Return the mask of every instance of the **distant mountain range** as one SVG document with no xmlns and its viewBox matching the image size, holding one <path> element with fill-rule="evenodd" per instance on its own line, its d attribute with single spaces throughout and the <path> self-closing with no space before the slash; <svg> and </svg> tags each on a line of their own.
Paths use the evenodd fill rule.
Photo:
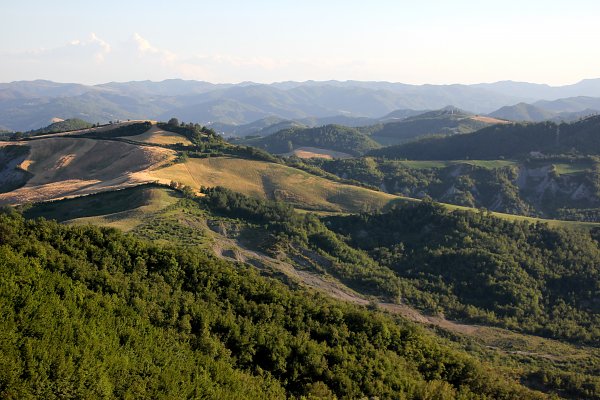
<svg viewBox="0 0 600 400">
<path fill-rule="evenodd" d="M 489 114 L 490 116 L 513 121 L 538 122 L 547 120 L 562 121 L 572 121 L 592 115 L 600 113 L 600 98 L 582 96 L 549 101 L 545 100 L 538 101 L 532 104 L 524 103 L 519 103 L 515 105 L 503 107 Z"/>
<path fill-rule="evenodd" d="M 185 122 L 213 123 L 240 125 L 271 117 L 297 121 L 306 120 L 309 126 L 319 119 L 330 118 L 324 123 L 340 123 L 358 126 L 370 125 L 369 119 L 394 118 L 406 118 L 414 110 L 432 110 L 451 105 L 480 114 L 490 113 L 503 107 L 525 102 L 553 112 L 552 105 L 535 103 L 542 100 L 552 101 L 564 98 L 600 97 L 600 79 L 585 80 L 577 84 L 558 87 L 518 82 L 502 82 L 472 85 L 412 85 L 385 82 L 333 81 L 282 82 L 271 84 L 258 84 L 250 82 L 235 84 L 214 84 L 206 82 L 173 79 L 160 82 L 140 81 L 118 83 L 114 82 L 92 86 L 70 83 L 59 83 L 41 80 L 0 83 L 0 124 L 10 129 L 26 131 L 46 126 L 54 118 L 68 119 L 79 118 L 93 123 L 113 120 L 138 119 L 148 118 L 165 120 L 175 116 Z M 561 105 L 568 112 L 580 112 L 586 109 L 594 109 L 597 100 L 591 100 L 584 109 L 572 110 L 573 105 L 568 102 Z M 349 122 L 342 122 L 339 118 L 347 118 Z M 575 101 L 577 108 L 583 102 Z M 404 113 L 396 110 L 412 110 Z"/>
</svg>

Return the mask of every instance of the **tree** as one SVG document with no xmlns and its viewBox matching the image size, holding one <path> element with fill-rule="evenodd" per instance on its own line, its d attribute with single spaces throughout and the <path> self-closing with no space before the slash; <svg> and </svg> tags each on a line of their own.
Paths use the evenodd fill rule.
<svg viewBox="0 0 600 400">
<path fill-rule="evenodd" d="M 175 126 L 175 127 L 179 126 L 179 121 L 178 119 L 173 117 L 174 118 L 171 118 L 168 122 L 169 125 L 171 126 Z"/>
<path fill-rule="evenodd" d="M 14 141 L 23 139 L 25 136 L 26 135 L 22 132 L 18 131 L 18 132 L 13 133 L 11 137 L 9 138 Z"/>
</svg>

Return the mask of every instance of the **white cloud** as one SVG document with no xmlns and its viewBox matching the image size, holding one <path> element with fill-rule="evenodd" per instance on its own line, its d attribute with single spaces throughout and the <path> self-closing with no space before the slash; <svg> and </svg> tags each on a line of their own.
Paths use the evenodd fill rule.
<svg viewBox="0 0 600 400">
<path fill-rule="evenodd" d="M 256 56 L 248 57 L 226 54 L 180 54 L 156 45 L 136 31 L 126 41 L 109 43 L 92 32 L 87 38 L 70 40 L 65 45 L 50 49 L 40 49 L 17 53 L 0 55 L 5 62 L 0 64 L 0 76 L 8 80 L 35 79 L 40 78 L 61 81 L 74 81 L 86 83 L 98 83 L 116 80 L 120 81 L 149 79 L 156 80 L 171 78 L 179 78 L 205 80 L 215 82 L 235 82 L 248 80 L 257 82 L 280 81 L 303 76 L 307 79 L 349 79 L 356 72 L 364 72 L 365 65 L 357 61 L 332 58 L 314 60 L 298 58 L 277 58 Z"/>
<path fill-rule="evenodd" d="M 95 53 L 95 59 L 100 62 L 104 60 L 105 55 L 110 53 L 111 52 L 111 48 L 110 44 L 103 40 L 99 38 L 96 34 L 92 32 L 90 41 L 87 43 L 96 45 L 99 47 L 99 51 Z"/>
</svg>

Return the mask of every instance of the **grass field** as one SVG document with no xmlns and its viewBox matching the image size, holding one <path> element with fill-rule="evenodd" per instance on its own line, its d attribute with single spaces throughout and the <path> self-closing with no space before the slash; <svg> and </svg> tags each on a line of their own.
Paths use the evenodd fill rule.
<svg viewBox="0 0 600 400">
<path fill-rule="evenodd" d="M 556 227 L 576 229 L 583 229 L 588 230 L 592 228 L 600 227 L 600 223 L 561 220 L 547 219 L 511 214 L 496 212 L 491 212 L 492 215 L 496 217 L 513 221 L 524 221 L 532 223 L 545 223 L 552 227 Z M 451 210 L 461 210 L 465 211 L 478 212 L 476 209 L 452 204 L 440 203 L 445 207 Z"/>
<path fill-rule="evenodd" d="M 150 176 L 162 181 L 173 180 L 197 188 L 201 186 L 222 186 L 247 195 L 268 199 L 285 201 L 300 209 L 336 212 L 354 212 L 381 209 L 395 201 L 402 201 L 398 196 L 332 181 L 312 175 L 306 172 L 279 164 L 227 157 L 191 159 L 184 163 L 176 164 L 151 172 Z"/>
<path fill-rule="evenodd" d="M 467 164 L 484 168 L 489 169 L 501 168 L 503 167 L 517 165 L 516 161 L 506 160 L 451 160 L 447 161 L 427 160 L 408 160 L 404 161 L 400 161 L 400 164 L 408 168 L 415 169 L 420 169 L 443 168 L 454 165 L 463 164 Z"/>
<path fill-rule="evenodd" d="M 564 175 L 580 173 L 592 167 L 592 163 L 588 162 L 580 162 L 576 163 L 561 163 L 553 164 L 555 171 L 560 175 Z"/>
<path fill-rule="evenodd" d="M 189 145 L 193 145 L 188 139 L 183 136 L 179 134 L 163 130 L 159 128 L 154 124 L 148 131 L 142 134 L 134 136 L 130 136 L 126 137 L 126 139 L 138 142 L 144 143 L 164 145 L 178 144 Z"/>
<path fill-rule="evenodd" d="M 176 192 L 168 189 L 149 185 L 142 185 L 136 187 L 51 202 L 39 203 L 25 209 L 23 213 L 28 218 L 42 217 L 72 224 L 89 224 L 114 227 L 125 231 L 129 231 L 141 224 L 144 220 L 161 211 L 167 207 L 176 203 L 180 197 Z"/>
</svg>

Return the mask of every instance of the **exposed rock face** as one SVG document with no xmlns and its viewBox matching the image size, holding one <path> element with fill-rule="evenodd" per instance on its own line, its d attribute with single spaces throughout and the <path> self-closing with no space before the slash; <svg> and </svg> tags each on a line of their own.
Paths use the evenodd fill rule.
<svg viewBox="0 0 600 400">
<path fill-rule="evenodd" d="M 573 200 L 581 202 L 587 202 L 591 206 L 599 203 L 599 200 L 595 194 L 593 189 L 583 178 L 581 174 L 558 175 L 555 172 L 552 165 L 547 165 L 537 168 L 530 168 L 523 166 L 519 169 L 519 173 L 515 183 L 519 188 L 520 192 L 530 201 L 541 204 L 546 200 L 550 198 L 557 200 Z"/>
</svg>

